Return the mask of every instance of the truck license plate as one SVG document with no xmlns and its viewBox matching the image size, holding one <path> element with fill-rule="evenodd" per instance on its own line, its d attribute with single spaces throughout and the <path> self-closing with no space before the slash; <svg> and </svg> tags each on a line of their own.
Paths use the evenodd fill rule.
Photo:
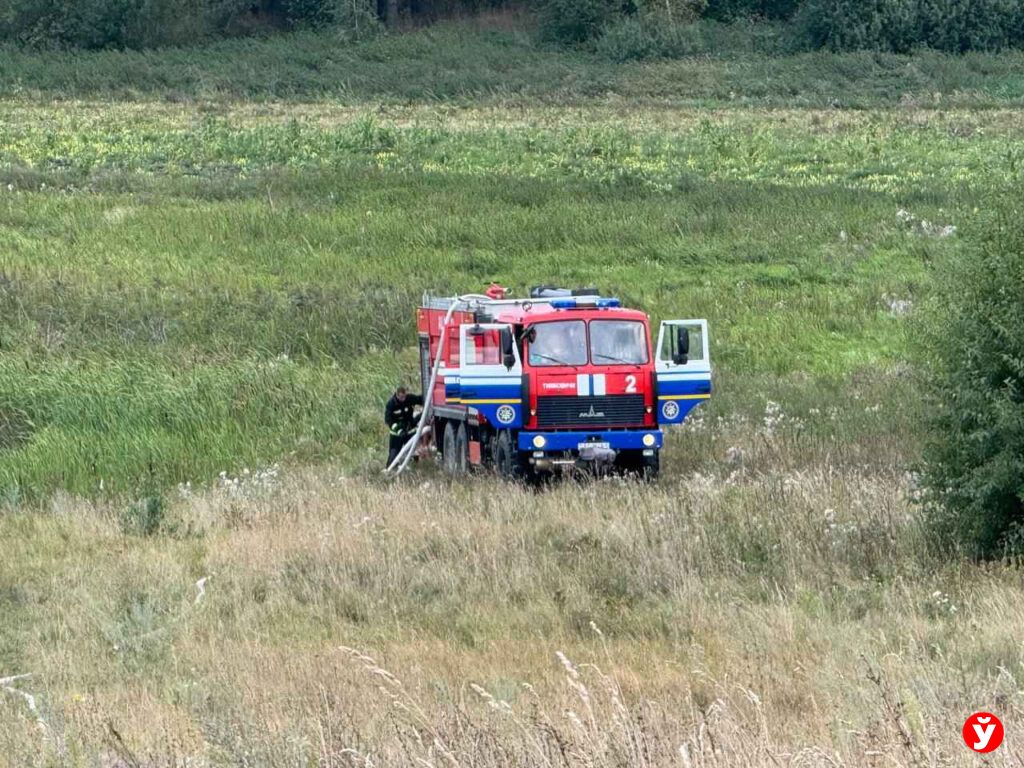
<svg viewBox="0 0 1024 768">
<path fill-rule="evenodd" d="M 578 444 L 578 450 L 582 452 L 585 448 L 587 449 L 610 450 L 610 442 L 582 442 Z"/>
</svg>

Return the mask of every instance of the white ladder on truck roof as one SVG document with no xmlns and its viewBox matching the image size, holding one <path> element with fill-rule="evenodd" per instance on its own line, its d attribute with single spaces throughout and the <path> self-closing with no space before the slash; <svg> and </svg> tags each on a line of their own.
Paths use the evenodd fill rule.
<svg viewBox="0 0 1024 768">
<path fill-rule="evenodd" d="M 470 311 L 477 309 L 496 307 L 503 307 L 548 305 L 556 301 L 564 301 L 568 298 L 587 301 L 601 299 L 598 295 L 562 297 L 493 299 L 487 296 L 475 295 L 455 297 L 434 297 L 424 292 L 422 303 L 423 308 L 442 310 L 448 310 L 454 305 L 457 311 Z"/>
</svg>

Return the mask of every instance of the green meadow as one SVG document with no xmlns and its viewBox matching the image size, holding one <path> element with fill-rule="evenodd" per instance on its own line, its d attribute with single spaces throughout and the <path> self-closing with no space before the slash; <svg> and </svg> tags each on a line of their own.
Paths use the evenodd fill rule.
<svg viewBox="0 0 1024 768">
<path fill-rule="evenodd" d="M 59 488 L 81 494 L 150 492 L 292 457 L 369 463 L 379 441 L 379 405 L 396 380 L 414 375 L 412 312 L 422 294 L 473 291 L 494 280 L 521 291 L 537 282 L 592 283 L 659 318 L 708 317 L 719 374 L 731 382 L 718 401 L 725 411 L 758 409 L 781 388 L 799 389 L 801 399 L 828 401 L 849 375 L 888 376 L 907 354 L 904 315 L 927 282 L 930 267 L 953 247 L 989 199 L 1017 183 L 1022 152 L 1016 111 L 895 109 L 860 111 L 743 108 L 631 107 L 606 100 L 586 106 L 345 106 L 322 102 L 290 103 L 64 101 L 44 104 L 8 98 L 0 116 L 0 299 L 4 321 L 0 329 L 0 486 L 12 501 Z"/>
</svg>

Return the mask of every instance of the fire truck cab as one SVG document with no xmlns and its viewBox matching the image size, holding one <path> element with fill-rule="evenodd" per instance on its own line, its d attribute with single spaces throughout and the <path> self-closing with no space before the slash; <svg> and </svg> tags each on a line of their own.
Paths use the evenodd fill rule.
<svg viewBox="0 0 1024 768">
<path fill-rule="evenodd" d="M 658 474 L 664 426 L 682 423 L 694 407 L 711 395 L 711 374 L 706 320 L 674 320 L 662 322 L 653 345 L 649 317 L 642 311 L 622 307 L 618 299 L 600 296 L 595 289 L 573 289 L 533 288 L 529 299 L 512 299 L 497 297 L 426 298 L 417 312 L 423 393 L 432 403 L 431 430 L 447 471 L 456 474 L 476 466 L 491 467 L 505 477 L 534 477 L 568 468 L 606 467 L 652 479 Z M 440 347 L 441 358 L 433 389 L 428 385 Z"/>
</svg>

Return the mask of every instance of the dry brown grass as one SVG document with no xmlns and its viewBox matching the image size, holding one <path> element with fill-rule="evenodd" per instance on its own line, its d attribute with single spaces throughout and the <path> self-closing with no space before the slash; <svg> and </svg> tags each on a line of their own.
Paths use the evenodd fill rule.
<svg viewBox="0 0 1024 768">
<path fill-rule="evenodd" d="M 665 464 L 680 473 L 653 488 L 621 483 L 563 484 L 538 493 L 482 478 L 453 486 L 427 467 L 391 487 L 371 476 L 346 477 L 329 467 L 219 484 L 176 500 L 160 535 L 144 538 L 123 535 L 117 507 L 57 498 L 49 509 L 0 518 L 10 555 L 0 567 L 0 586 L 19 591 L 4 637 L 6 655 L 34 676 L 15 684 L 36 697 L 44 726 L 36 722 L 19 695 L 0 695 L 0 754 L 8 765 L 428 765 L 937 766 L 978 764 L 958 736 L 965 715 L 983 707 L 997 712 L 1007 725 L 1007 742 L 990 764 L 1017 764 L 1024 595 L 1016 569 L 941 560 L 927 551 L 898 459 L 898 442 L 815 438 L 769 421 L 705 427 L 675 437 Z"/>
</svg>

